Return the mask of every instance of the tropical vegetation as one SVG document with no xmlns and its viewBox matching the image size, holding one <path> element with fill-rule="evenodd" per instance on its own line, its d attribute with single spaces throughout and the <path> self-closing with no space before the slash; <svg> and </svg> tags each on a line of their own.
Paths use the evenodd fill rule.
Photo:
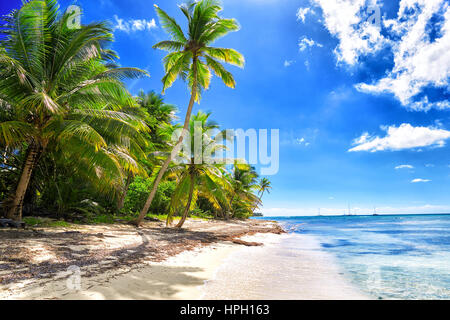
<svg viewBox="0 0 450 320">
<path fill-rule="evenodd" d="M 223 61 L 243 68 L 245 58 L 233 49 L 211 47 L 213 42 L 228 33 L 240 29 L 236 20 L 220 18 L 221 5 L 215 0 L 205 0 L 185 3 L 179 6 L 187 21 L 187 31 L 183 31 L 177 22 L 157 6 L 156 11 L 163 27 L 170 35 L 170 40 L 157 43 L 154 48 L 170 51 L 164 59 L 163 94 L 178 77 L 186 82 L 191 96 L 182 128 L 177 122 L 177 107 L 165 102 L 163 96 L 153 91 L 141 91 L 134 97 L 127 89 L 123 80 L 149 76 L 145 70 L 119 66 L 117 53 L 112 50 L 113 33 L 107 22 L 96 22 L 74 28 L 68 27 L 69 14 L 61 13 L 56 0 L 32 0 L 4 17 L 0 31 L 0 216 L 36 223 L 36 217 L 48 217 L 77 222 L 114 222 L 118 217 L 139 225 L 147 216 L 158 215 L 165 218 L 169 226 L 176 217 L 180 217 L 176 227 L 182 227 L 188 216 L 225 219 L 250 217 L 260 204 L 263 194 L 270 190 L 270 182 L 265 178 L 259 179 L 255 169 L 239 160 L 229 166 L 212 162 L 197 163 L 183 145 L 188 141 L 193 143 L 196 130 L 200 130 L 202 137 L 201 153 L 207 148 L 213 155 L 226 147 L 211 135 L 211 129 L 220 132 L 219 125 L 211 120 L 211 113 L 198 112 L 191 118 L 194 102 L 199 102 L 202 91 L 207 90 L 213 73 L 234 89 L 235 83 L 233 75 L 222 66 Z M 181 130 L 179 138 L 173 141 L 174 132 Z"/>
<path fill-rule="evenodd" d="M 164 11 L 155 5 L 162 27 L 169 32 L 171 39 L 157 43 L 152 47 L 170 52 L 164 59 L 165 75 L 162 80 L 163 86 L 163 92 L 172 85 L 178 77 L 187 82 L 190 93 L 190 99 L 184 122 L 183 131 L 187 133 L 189 125 L 191 113 L 195 102 L 199 102 L 202 90 L 208 90 L 213 73 L 221 79 L 225 85 L 234 88 L 235 81 L 231 73 L 224 68 L 221 62 L 232 64 L 240 67 L 244 67 L 244 57 L 234 49 L 211 47 L 213 42 L 231 32 L 240 29 L 236 19 L 222 19 L 218 14 L 222 9 L 218 1 L 214 0 L 204 0 L 196 2 L 192 1 L 179 6 L 188 21 L 187 36 L 178 23 Z M 138 226 L 147 213 L 155 195 L 159 184 L 173 158 L 177 155 L 186 134 L 182 134 L 168 157 L 160 168 L 149 196 L 136 221 Z"/>
</svg>

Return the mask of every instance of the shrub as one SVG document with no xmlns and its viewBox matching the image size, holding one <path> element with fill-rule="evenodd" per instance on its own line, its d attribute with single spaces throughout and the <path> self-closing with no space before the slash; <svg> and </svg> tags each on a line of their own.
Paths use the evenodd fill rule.
<svg viewBox="0 0 450 320">
<path fill-rule="evenodd" d="M 145 179 L 141 177 L 137 177 L 130 185 L 125 199 L 123 212 L 128 213 L 135 213 L 142 209 L 151 190 L 152 184 L 152 179 Z M 172 196 L 176 186 L 176 181 L 165 181 L 160 183 L 157 192 L 150 208 L 149 212 L 156 214 L 162 214 L 167 213 Z"/>
</svg>

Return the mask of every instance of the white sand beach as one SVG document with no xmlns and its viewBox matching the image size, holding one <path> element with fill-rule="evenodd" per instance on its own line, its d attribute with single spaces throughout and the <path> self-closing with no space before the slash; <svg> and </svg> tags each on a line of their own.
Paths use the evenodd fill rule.
<svg viewBox="0 0 450 320">
<path fill-rule="evenodd" d="M 215 277 L 207 282 L 204 288 L 203 299 L 239 299 L 262 300 L 268 299 L 279 300 L 312 300 L 316 299 L 335 300 L 357 300 L 370 298 L 351 285 L 339 269 L 332 256 L 323 251 L 316 239 L 309 235 L 291 234 L 278 235 L 268 234 L 260 234 L 242 238 L 248 241 L 264 242 L 264 247 L 246 247 L 232 252 L 216 272 Z"/>
<path fill-rule="evenodd" d="M 67 285 L 67 278 L 61 274 L 50 280 L 30 282 L 23 282 L 12 290 L 0 292 L 0 298 L 5 299 L 190 299 L 194 300 L 199 299 L 364 299 L 368 298 L 348 283 L 329 256 L 320 249 L 314 239 L 308 236 L 287 234 L 282 235 L 272 234 L 258 234 L 241 238 L 247 241 L 263 242 L 265 246 L 254 246 L 248 247 L 224 241 L 182 252 L 162 262 L 145 262 L 129 267 L 109 270 L 97 275 L 89 277 L 82 276 L 90 270 L 86 269 L 81 272 L 80 291 Z M 288 247 L 294 243 L 301 246 L 294 251 Z"/>
<path fill-rule="evenodd" d="M 221 243 L 198 249 L 183 252 L 160 263 L 151 262 L 128 269 L 111 270 L 97 276 L 86 278 L 81 275 L 81 290 L 68 289 L 66 278 L 47 281 L 43 284 L 38 282 L 34 285 L 18 293 L 7 296 L 0 296 L 3 299 L 56 299 L 79 300 L 97 300 L 164 299 L 199 299 L 202 294 L 201 288 L 204 284 L 204 281 L 213 277 L 215 271 L 229 254 L 240 249 L 239 245 L 227 243 Z"/>
</svg>

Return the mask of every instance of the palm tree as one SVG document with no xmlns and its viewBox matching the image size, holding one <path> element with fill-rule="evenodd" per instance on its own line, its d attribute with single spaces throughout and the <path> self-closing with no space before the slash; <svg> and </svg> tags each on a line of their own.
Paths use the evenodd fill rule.
<svg viewBox="0 0 450 320">
<path fill-rule="evenodd" d="M 175 80 L 179 77 L 187 81 L 191 96 L 185 117 L 183 129 L 187 132 L 194 103 L 200 101 L 201 91 L 209 88 L 212 72 L 222 79 L 226 86 L 235 88 L 235 81 L 231 73 L 224 68 L 221 62 L 232 64 L 240 67 L 244 67 L 244 57 L 234 49 L 210 47 L 213 42 L 231 32 L 240 29 L 236 19 L 222 19 L 218 14 L 222 9 L 219 2 L 215 0 L 199 0 L 201 1 L 185 3 L 179 6 L 188 23 L 188 32 L 187 37 L 178 23 L 164 11 L 155 5 L 156 10 L 162 26 L 170 33 L 171 40 L 163 41 L 156 44 L 152 47 L 170 52 L 164 59 L 165 75 L 162 80 L 163 84 L 163 92 L 173 84 Z M 156 177 L 150 194 L 138 218 L 134 223 L 138 226 L 146 215 L 155 195 L 159 184 L 171 161 L 178 154 L 186 132 L 179 137 L 177 143 L 169 156 L 165 161 Z"/>
<path fill-rule="evenodd" d="M 189 130 L 191 145 L 188 146 L 190 153 L 183 155 L 187 163 L 182 163 L 168 169 L 169 175 L 175 175 L 178 182 L 177 187 L 171 201 L 171 210 L 167 218 L 166 224 L 170 225 L 174 211 L 179 207 L 179 204 L 185 202 L 185 206 L 180 220 L 176 227 L 177 229 L 182 227 L 190 211 L 196 203 L 199 195 L 207 199 L 214 208 L 218 209 L 227 204 L 225 190 L 225 185 L 226 181 L 222 175 L 221 165 L 210 163 L 214 161 L 204 161 L 200 164 L 195 162 L 195 158 L 192 152 L 194 149 L 195 134 L 201 134 L 202 140 L 201 150 L 197 151 L 203 155 L 207 149 L 211 152 L 212 157 L 216 151 L 225 149 L 225 146 L 217 143 L 215 139 L 209 135 L 210 130 L 218 129 L 218 125 L 209 120 L 210 113 L 204 113 L 200 111 L 191 118 Z"/>
<path fill-rule="evenodd" d="M 259 204 L 260 199 L 253 193 L 257 188 L 256 181 L 258 175 L 253 167 L 245 163 L 241 163 L 235 160 L 232 173 L 227 176 L 227 178 L 232 187 L 229 197 L 229 206 L 231 209 L 231 217 L 235 217 L 237 212 L 247 215 L 252 212 L 252 209 Z M 224 218 L 228 219 L 230 215 L 226 214 Z"/>
<path fill-rule="evenodd" d="M 171 124 L 176 118 L 176 113 L 177 109 L 175 105 L 165 103 L 163 97 L 153 91 L 146 93 L 141 90 L 136 98 L 140 112 L 139 116 L 142 118 L 149 128 L 150 131 L 146 133 L 145 137 L 147 142 L 145 153 L 152 156 L 138 160 L 151 172 L 156 165 L 156 160 L 158 160 L 155 154 L 159 154 L 169 149 L 170 147 L 170 134 L 175 127 Z M 120 210 L 123 208 L 125 199 L 130 185 L 134 179 L 134 172 L 128 172 L 124 181 L 117 199 L 117 209 Z"/>
<path fill-rule="evenodd" d="M 257 188 L 258 188 L 259 200 L 259 205 L 261 202 L 262 197 L 265 192 L 270 193 L 270 191 L 272 188 L 270 180 L 266 178 L 261 178 L 263 179 L 260 179 Z M 252 211 L 254 212 L 258 206 L 258 204 L 257 204 Z"/>
<path fill-rule="evenodd" d="M 33 0 L 25 3 L 20 10 L 14 11 L 6 17 L 2 29 L 3 38 L 0 42 L 0 100 L 9 105 L 12 110 L 10 119 L 0 123 L 0 145 L 20 151 L 24 150 L 24 161 L 17 187 L 8 204 L 8 217 L 21 220 L 24 197 L 34 170 L 42 156 L 47 152 L 57 152 L 68 161 L 77 165 L 78 172 L 98 181 L 113 181 L 122 175 L 122 168 L 137 170 L 136 160 L 131 154 L 142 154 L 141 145 L 146 144 L 138 131 L 146 129 L 146 125 L 137 118 L 123 111 L 123 108 L 131 108 L 135 104 L 121 80 L 125 78 L 138 77 L 147 73 L 141 70 L 133 68 L 121 68 L 115 65 L 116 54 L 106 46 L 113 41 L 112 31 L 105 23 L 93 23 L 74 29 L 68 27 L 69 14 L 65 14 L 58 18 L 59 6 L 56 0 Z"/>
<path fill-rule="evenodd" d="M 176 114 L 177 110 L 176 106 L 171 104 L 165 103 L 163 97 L 153 91 L 146 93 L 144 91 L 140 91 L 136 99 L 141 110 L 145 113 L 143 117 L 150 130 L 148 137 L 150 144 L 149 148 L 155 150 L 167 150 L 168 146 L 167 142 L 170 140 L 170 136 L 167 136 L 168 129 L 177 118 Z"/>
</svg>

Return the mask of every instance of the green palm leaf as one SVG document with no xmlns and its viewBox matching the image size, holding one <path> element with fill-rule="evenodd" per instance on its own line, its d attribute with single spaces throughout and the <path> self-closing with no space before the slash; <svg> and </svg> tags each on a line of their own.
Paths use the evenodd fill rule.
<svg viewBox="0 0 450 320">
<path fill-rule="evenodd" d="M 161 24 L 163 28 L 167 30 L 171 35 L 173 39 L 174 40 L 180 42 L 185 43 L 187 40 L 181 28 L 173 18 L 169 16 L 166 12 L 161 9 L 155 4 L 155 9 L 159 18 Z"/>
<path fill-rule="evenodd" d="M 6 122 L 0 123 L 0 145 L 12 147 L 16 147 L 23 143 L 29 142 L 33 137 L 36 133 L 34 128 L 29 124 L 24 122 L 16 121 L 8 121 Z"/>
</svg>

